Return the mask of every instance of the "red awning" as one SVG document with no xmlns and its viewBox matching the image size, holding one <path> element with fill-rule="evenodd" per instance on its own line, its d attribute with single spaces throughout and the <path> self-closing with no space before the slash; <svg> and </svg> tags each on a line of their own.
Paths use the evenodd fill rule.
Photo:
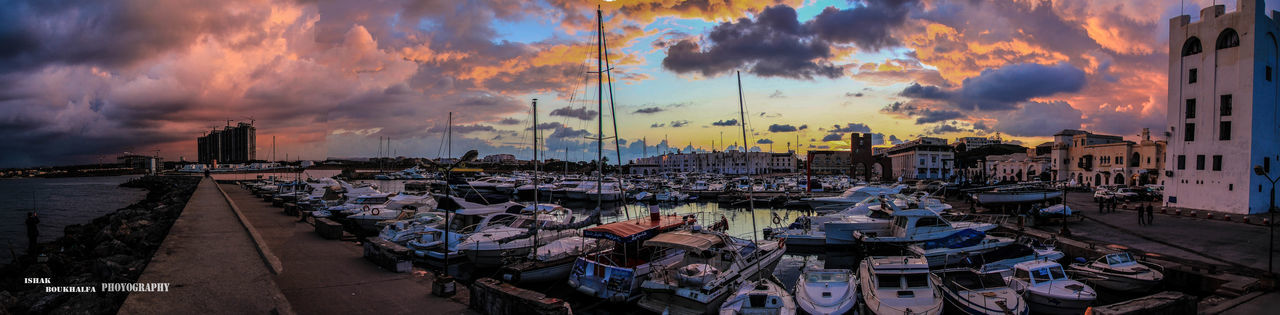
<svg viewBox="0 0 1280 315">
<path fill-rule="evenodd" d="M 665 231 L 683 225 L 685 222 L 682 217 L 673 215 L 659 217 L 661 218 L 655 221 L 647 217 L 626 221 L 616 222 L 589 228 L 584 230 L 584 235 L 597 234 L 608 234 L 612 235 L 618 239 L 628 240 L 632 237 L 650 230 Z"/>
</svg>

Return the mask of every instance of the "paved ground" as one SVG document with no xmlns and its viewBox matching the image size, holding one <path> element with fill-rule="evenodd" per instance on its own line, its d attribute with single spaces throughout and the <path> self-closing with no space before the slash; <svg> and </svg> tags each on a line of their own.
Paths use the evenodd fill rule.
<svg viewBox="0 0 1280 315">
<path fill-rule="evenodd" d="M 1248 302 L 1232 308 L 1221 314 L 1234 315 L 1263 314 L 1273 314 L 1280 309 L 1280 291 L 1274 291 L 1258 297 Z"/>
<path fill-rule="evenodd" d="M 273 280 L 270 271 L 258 254 L 253 241 L 238 220 L 212 180 L 205 179 L 200 184 L 138 281 L 140 283 L 170 283 L 170 292 L 156 293 L 131 293 L 120 310 L 119 314 L 192 314 L 201 313 L 224 314 L 263 314 L 275 311 L 288 313 L 289 305 Z"/>
<path fill-rule="evenodd" d="M 430 296 L 430 280 L 421 273 L 395 273 L 382 269 L 362 258 L 362 247 L 353 242 L 327 240 L 314 233 L 313 225 L 297 222 L 297 218 L 283 215 L 280 208 L 272 207 L 238 186 L 227 184 L 223 188 L 262 236 L 267 244 L 283 264 L 283 271 L 275 277 L 276 282 L 296 312 L 300 314 L 351 314 L 355 313 L 388 314 L 413 313 L 452 314 L 471 313 L 462 302 Z"/>
</svg>

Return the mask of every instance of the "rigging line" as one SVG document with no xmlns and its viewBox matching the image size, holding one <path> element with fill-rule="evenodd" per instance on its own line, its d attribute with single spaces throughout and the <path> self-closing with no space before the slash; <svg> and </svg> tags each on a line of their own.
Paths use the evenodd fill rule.
<svg viewBox="0 0 1280 315">
<path fill-rule="evenodd" d="M 620 172 L 622 168 L 621 148 L 620 141 L 620 136 L 618 132 L 617 119 L 612 82 L 610 61 L 607 49 L 607 38 L 603 32 L 603 25 L 600 26 L 601 32 L 600 38 L 601 42 L 602 54 L 604 58 L 605 72 L 608 84 L 609 99 L 612 119 L 615 144 L 615 150 L 617 158 L 616 162 L 618 166 L 617 171 Z M 622 206 L 625 217 L 630 220 L 628 207 L 626 202 L 622 202 Z M 627 195 L 625 187 L 619 179 L 619 189 L 624 199 Z"/>
</svg>

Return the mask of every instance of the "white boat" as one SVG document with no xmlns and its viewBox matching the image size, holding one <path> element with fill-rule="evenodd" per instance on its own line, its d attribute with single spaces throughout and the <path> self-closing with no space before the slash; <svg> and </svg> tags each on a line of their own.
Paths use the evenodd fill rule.
<svg viewBox="0 0 1280 315">
<path fill-rule="evenodd" d="M 380 204 L 366 205 L 358 209 L 362 209 L 362 211 L 346 216 L 346 219 L 352 222 L 355 226 L 367 231 L 378 231 L 376 224 L 381 221 L 406 219 L 414 215 L 418 209 L 435 209 L 437 204 L 434 198 L 425 194 L 417 195 L 404 193 L 400 193 L 386 198 L 386 202 Z M 353 207 L 351 209 L 357 209 Z"/>
<path fill-rule="evenodd" d="M 862 314 L 942 314 L 944 297 L 930 279 L 928 266 L 922 258 L 903 256 L 870 256 L 860 263 L 858 277 L 863 300 Z"/>
<path fill-rule="evenodd" d="M 1016 240 L 1012 238 L 996 236 L 969 229 L 965 229 L 943 238 L 910 245 L 907 249 L 914 254 L 924 257 L 931 268 L 961 263 L 967 257 L 988 252 L 1006 246 L 1015 244 Z"/>
<path fill-rule="evenodd" d="M 499 278 L 503 281 L 516 284 L 527 283 L 542 283 L 554 281 L 563 281 L 567 279 L 575 262 L 580 256 L 598 252 L 605 248 L 605 241 L 600 239 L 586 238 L 579 236 L 570 236 L 553 241 L 545 245 L 538 247 L 535 254 L 526 260 L 504 266 L 499 273 Z"/>
<path fill-rule="evenodd" d="M 665 189 L 661 192 L 657 193 L 654 197 L 656 201 L 665 202 L 674 202 L 683 201 L 689 196 L 679 191 L 672 189 Z"/>
<path fill-rule="evenodd" d="M 883 245 L 902 245 L 939 239 L 953 234 L 961 230 L 968 229 L 983 232 L 994 229 L 997 224 L 961 221 L 952 222 L 943 218 L 934 211 L 923 209 L 896 210 L 893 214 L 894 219 L 887 229 L 875 230 L 864 230 L 854 232 L 854 238 L 866 246 L 871 247 Z"/>
<path fill-rule="evenodd" d="M 542 226 L 571 223 L 573 219 L 572 212 L 566 208 L 555 206 L 550 210 L 540 209 L 545 205 L 538 205 L 538 209 L 527 215 L 519 215 L 510 223 L 503 226 L 496 226 L 473 233 L 457 245 L 457 249 L 469 258 L 472 263 L 478 266 L 500 266 L 506 264 L 509 259 L 516 258 L 528 255 L 535 247 L 545 245 L 553 241 L 566 237 L 577 235 L 578 231 L 574 230 L 548 230 L 536 228 Z"/>
<path fill-rule="evenodd" d="M 892 194 L 896 194 L 906 186 L 900 185 L 888 187 L 873 185 L 864 185 L 850 188 L 844 191 L 841 195 L 832 197 L 821 197 L 805 198 L 800 200 L 807 202 L 812 209 L 817 210 L 834 210 L 843 209 L 853 205 L 870 197 Z"/>
<path fill-rule="evenodd" d="M 425 233 L 431 230 L 438 230 L 444 219 L 443 215 L 436 213 L 417 213 L 411 218 L 403 220 L 393 221 L 389 221 L 384 225 L 378 236 L 385 240 L 402 245 L 413 239 L 418 239 L 421 233 Z"/>
<path fill-rule="evenodd" d="M 998 188 L 991 191 L 979 192 L 974 195 L 979 204 L 1024 203 L 1039 202 L 1061 197 L 1064 191 L 1021 186 L 1014 187 Z"/>
<path fill-rule="evenodd" d="M 585 229 L 581 232 L 583 237 L 604 240 L 610 243 L 605 250 L 581 256 L 575 262 L 567 282 L 569 286 L 586 295 L 615 302 L 627 301 L 637 297 L 640 283 L 649 278 L 654 266 L 671 265 L 683 257 L 683 251 L 678 249 L 639 246 L 646 240 L 686 225 L 688 221 L 683 217 L 667 215 L 654 220 L 649 217 L 611 223 Z"/>
<path fill-rule="evenodd" d="M 1056 204 L 1044 208 L 1038 209 L 1036 212 L 1037 215 L 1044 217 L 1068 217 L 1073 214 L 1073 210 L 1068 206 L 1064 204 Z"/>
<path fill-rule="evenodd" d="M 844 269 L 823 269 L 812 267 L 806 269 L 801 275 L 796 285 L 796 302 L 806 313 L 814 315 L 832 315 L 849 313 L 858 302 L 858 292 L 857 287 L 858 281 L 852 270 Z"/>
<path fill-rule="evenodd" d="M 784 249 L 779 242 L 767 241 L 760 245 L 748 240 L 731 237 L 722 233 L 695 230 L 667 232 L 645 242 L 645 246 L 684 250 L 684 254 L 680 260 L 672 264 L 654 267 L 654 274 L 640 285 L 644 294 L 637 303 L 640 307 L 653 312 L 666 312 L 670 314 L 700 314 L 716 312 L 727 298 L 740 287 L 743 282 L 762 274 L 770 274 L 783 255 Z"/>
<path fill-rule="evenodd" d="M 442 260 L 447 256 L 451 259 L 463 259 L 461 252 L 457 250 L 457 245 L 468 236 L 478 231 L 486 230 L 492 227 L 504 225 L 514 221 L 519 211 L 515 213 L 507 213 L 512 209 L 523 209 L 521 205 L 514 203 L 505 203 L 490 205 L 483 205 L 469 202 L 453 197 L 441 197 L 437 210 L 445 212 L 449 223 L 434 231 L 429 231 L 419 238 L 405 243 L 416 257 L 434 260 Z M 449 229 L 446 233 L 445 228 Z"/>
<path fill-rule="evenodd" d="M 1158 265 L 1136 261 L 1129 252 L 1120 252 L 1106 255 L 1090 263 L 1079 262 L 1069 265 L 1069 269 L 1079 278 L 1096 286 L 1116 291 L 1142 293 L 1149 292 L 1161 283 L 1163 279 L 1162 267 Z"/>
<path fill-rule="evenodd" d="M 753 281 L 745 281 L 735 294 L 724 302 L 720 308 L 719 314 L 724 315 L 792 315 L 797 313 L 797 307 L 794 297 L 774 277 L 770 276 Z"/>
<path fill-rule="evenodd" d="M 981 273 L 990 273 L 995 272 L 1007 277 L 1013 274 L 1013 266 L 1019 263 L 1038 260 L 1059 260 L 1066 256 L 1063 252 L 1056 250 L 1052 242 L 1043 242 L 1030 238 L 1024 238 L 1011 245 L 1001 247 L 984 253 L 971 255 L 962 259 L 960 264 L 976 269 Z"/>
<path fill-rule="evenodd" d="M 1083 283 L 1069 278 L 1059 263 L 1047 260 L 1036 260 L 1016 264 L 1013 268 L 1013 275 L 1005 278 L 1008 285 L 1022 295 L 1029 305 L 1032 311 L 1041 314 L 1082 314 L 1096 300 L 1097 295 L 1094 289 Z"/>
<path fill-rule="evenodd" d="M 947 304 L 946 313 L 955 312 L 974 315 L 1025 315 L 1029 313 L 1029 306 L 1017 292 L 1008 286 L 1002 277 L 996 273 L 981 274 L 971 268 L 952 268 L 931 272 L 931 279 L 942 291 Z"/>
<path fill-rule="evenodd" d="M 935 199 L 924 196 L 906 196 L 899 194 L 880 196 L 872 196 L 838 212 L 815 216 L 799 217 L 796 222 L 784 229 L 765 229 L 770 237 L 784 239 L 788 245 L 851 245 L 856 243 L 854 232 L 859 231 L 887 229 L 892 220 L 892 213 L 897 210 L 909 207 L 918 207 L 936 212 L 946 211 L 950 206 Z M 889 203 L 888 208 L 883 205 Z"/>
</svg>

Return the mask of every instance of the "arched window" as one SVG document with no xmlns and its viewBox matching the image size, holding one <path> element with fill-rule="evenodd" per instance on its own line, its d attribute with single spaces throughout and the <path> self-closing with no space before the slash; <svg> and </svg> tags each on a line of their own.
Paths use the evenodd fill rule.
<svg viewBox="0 0 1280 315">
<path fill-rule="evenodd" d="M 1200 40 L 1196 37 L 1190 37 L 1184 44 L 1182 51 L 1182 56 L 1188 56 L 1197 54 L 1202 52 L 1202 48 Z"/>
<path fill-rule="evenodd" d="M 1217 39 L 1216 45 L 1216 49 L 1223 49 L 1228 48 L 1235 47 L 1239 46 L 1239 38 L 1237 33 L 1234 29 L 1228 28 L 1221 32 Z"/>
<path fill-rule="evenodd" d="M 1138 167 L 1140 163 L 1141 159 L 1140 160 L 1140 155 L 1138 152 L 1134 152 L 1131 159 L 1130 160 L 1130 167 Z"/>
</svg>

